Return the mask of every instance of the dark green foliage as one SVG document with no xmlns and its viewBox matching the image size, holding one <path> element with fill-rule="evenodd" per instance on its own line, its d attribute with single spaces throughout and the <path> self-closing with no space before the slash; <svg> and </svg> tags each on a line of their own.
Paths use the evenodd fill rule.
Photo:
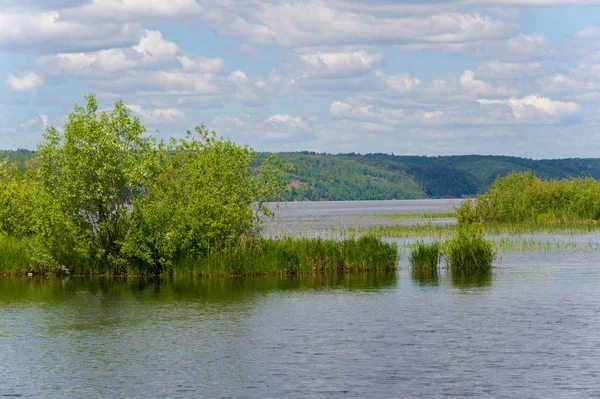
<svg viewBox="0 0 600 399">
<path fill-rule="evenodd" d="M 383 154 L 339 154 L 339 155 L 298 152 L 298 153 L 276 153 L 284 163 L 291 163 L 295 170 L 286 174 L 285 178 L 289 183 L 287 192 L 283 193 L 284 199 L 289 201 L 316 200 L 369 200 L 458 197 L 471 196 L 486 191 L 498 176 L 505 176 L 513 172 L 528 171 L 542 178 L 555 179 L 569 177 L 590 176 L 600 180 L 600 159 L 581 159 L 533 160 L 524 158 L 501 156 L 485 156 L 477 155 L 426 157 L 418 156 L 398 156 Z M 19 160 L 21 165 L 34 154 L 31 150 L 0 151 L 0 158 L 5 156 Z M 271 154 L 265 153 L 258 153 L 252 166 L 257 166 Z"/>
<path fill-rule="evenodd" d="M 446 262 L 453 273 L 458 272 L 466 272 L 486 270 L 490 269 L 497 255 L 493 245 L 490 241 L 485 240 L 483 236 L 483 228 L 479 225 L 464 225 L 458 227 L 455 235 L 446 241 L 445 247 L 445 256 Z"/>
<path fill-rule="evenodd" d="M 294 165 L 294 171 L 289 173 L 285 177 L 290 183 L 288 192 L 283 194 L 286 200 L 347 200 L 437 198 L 471 196 L 486 190 L 498 176 L 505 176 L 514 171 L 528 171 L 544 178 L 552 178 L 577 177 L 583 174 L 600 179 L 600 159 L 534 160 L 516 157 L 475 155 L 427 157 L 417 156 L 398 156 L 383 154 L 342 154 L 336 155 L 302 152 L 298 153 L 276 153 L 285 162 Z M 266 157 L 268 153 L 258 153 L 257 162 Z"/>
<path fill-rule="evenodd" d="M 409 257 L 409 263 L 414 268 L 429 268 L 436 269 L 440 263 L 442 251 L 442 247 L 440 243 L 436 242 L 428 243 L 421 241 L 412 246 Z"/>
</svg>

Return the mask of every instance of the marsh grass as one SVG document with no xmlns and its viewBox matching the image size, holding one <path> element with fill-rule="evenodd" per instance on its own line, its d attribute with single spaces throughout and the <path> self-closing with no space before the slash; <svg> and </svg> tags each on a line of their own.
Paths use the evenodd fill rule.
<svg viewBox="0 0 600 399">
<path fill-rule="evenodd" d="M 569 178 L 558 180 L 540 178 L 529 172 L 513 173 L 506 176 L 497 178 L 486 193 L 477 196 L 476 200 L 465 200 L 457 210 L 457 218 L 459 223 L 471 223 L 475 222 L 490 223 L 524 223 L 537 225 L 550 224 L 592 224 L 600 220 L 600 182 L 592 177 Z"/>
<path fill-rule="evenodd" d="M 493 243 L 483 238 L 483 229 L 478 225 L 467 225 L 458 228 L 456 233 L 453 237 L 448 239 L 445 244 L 445 259 L 448 266 L 453 272 L 466 272 L 486 270 L 490 269 L 497 255 L 496 249 L 494 247 Z"/>
<path fill-rule="evenodd" d="M 398 254 L 398 245 L 386 243 L 375 237 L 363 237 L 358 239 L 328 240 L 317 238 L 301 238 L 264 239 L 233 246 L 201 256 L 179 258 L 163 269 L 161 275 L 228 276 L 277 275 L 284 275 L 314 273 L 392 271 L 396 269 Z M 39 247 L 25 240 L 0 235 L 0 275 L 25 275 L 31 272 L 35 274 L 108 275 L 150 275 L 145 269 L 138 269 L 133 265 L 127 265 L 122 268 L 122 272 L 102 273 L 82 265 L 74 269 L 68 270 L 51 262 L 51 257 L 46 258 L 43 252 L 39 251 Z"/>
<path fill-rule="evenodd" d="M 292 274 L 348 272 L 383 271 L 395 270 L 399 248 L 394 244 L 385 243 L 375 237 L 363 237 L 358 239 L 347 239 L 339 241 L 316 238 L 310 239 L 306 238 L 300 239 L 284 238 L 278 240 L 266 239 L 245 245 L 233 247 L 199 258 L 185 257 L 176 261 L 165 273 L 176 275 L 217 276 L 244 276 L 274 274 Z"/>
<path fill-rule="evenodd" d="M 29 257 L 29 251 L 26 243 L 24 240 L 5 235 L 0 235 L 0 274 L 8 275 L 25 274 L 29 271 L 30 258 Z"/>
<path fill-rule="evenodd" d="M 411 245 L 409 259 L 409 263 L 413 268 L 432 269 L 437 269 L 442 256 L 442 245 L 438 242 L 426 243 L 421 241 Z"/>
<path fill-rule="evenodd" d="M 456 212 L 431 212 L 429 213 L 406 213 L 384 214 L 373 214 L 361 215 L 362 218 L 368 217 L 371 218 L 376 218 L 399 219 L 404 219 L 417 218 L 424 219 L 447 218 L 451 218 L 456 217 Z"/>
</svg>

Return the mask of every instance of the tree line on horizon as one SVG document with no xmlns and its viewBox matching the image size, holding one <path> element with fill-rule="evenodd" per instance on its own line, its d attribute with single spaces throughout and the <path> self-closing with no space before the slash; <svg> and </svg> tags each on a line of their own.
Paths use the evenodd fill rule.
<svg viewBox="0 0 600 399">
<path fill-rule="evenodd" d="M 284 177 L 288 182 L 287 192 L 282 192 L 282 198 L 287 201 L 420 199 L 425 198 L 456 198 L 473 196 L 486 191 L 498 176 L 505 176 L 513 172 L 530 172 L 541 178 L 558 179 L 573 177 L 588 176 L 600 180 L 600 158 L 572 158 L 537 160 L 508 156 L 470 155 L 442 156 L 407 156 L 384 154 L 331 154 L 302 151 L 273 153 L 261 152 L 257 153 L 252 165 L 256 167 L 271 155 L 276 155 L 285 163 L 292 164 L 293 170 L 285 173 Z M 26 149 L 20 149 L 15 151 L 0 151 L 0 158 L 7 156 L 23 165 L 27 159 L 31 159 L 36 152 Z"/>
</svg>

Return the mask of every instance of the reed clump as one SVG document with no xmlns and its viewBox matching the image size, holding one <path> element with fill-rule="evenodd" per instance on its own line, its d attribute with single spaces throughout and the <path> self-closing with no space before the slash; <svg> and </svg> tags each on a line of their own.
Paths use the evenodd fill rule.
<svg viewBox="0 0 600 399">
<path fill-rule="evenodd" d="M 455 235 L 446 241 L 445 246 L 445 259 L 448 266 L 453 272 L 465 272 L 487 270 L 491 269 L 493 261 L 496 259 L 497 253 L 492 242 L 484 239 L 482 226 L 478 225 L 466 225 L 458 227 Z"/>
<path fill-rule="evenodd" d="M 409 260 L 410 265 L 414 268 L 431 269 L 437 269 L 438 266 L 442 257 L 442 245 L 438 242 L 427 243 L 420 241 L 413 245 L 412 246 L 410 251 Z"/>
<path fill-rule="evenodd" d="M 542 179 L 529 172 L 513 173 L 506 176 L 497 178 L 486 193 L 479 195 L 473 200 L 469 199 L 465 200 L 457 210 L 457 219 L 459 224 L 479 222 L 486 223 L 566 224 L 594 223 L 600 220 L 600 182 L 591 177 L 582 177 L 557 180 Z"/>
<path fill-rule="evenodd" d="M 242 241 L 237 245 L 214 250 L 202 255 L 179 257 L 168 264 L 161 270 L 160 275 L 230 276 L 315 274 L 324 274 L 338 272 L 358 272 L 391 271 L 396 269 L 398 250 L 397 244 L 386 243 L 374 237 L 363 237 L 358 239 L 334 240 L 326 240 L 318 238 L 295 239 L 291 238 L 273 239 L 260 239 L 246 242 Z M 31 273 L 38 275 L 55 275 L 59 274 L 82 275 L 91 275 L 98 274 L 84 264 L 72 269 L 67 269 L 52 261 L 52 257 L 45 255 L 38 247 L 28 240 L 0 235 L 0 275 L 24 275 Z M 142 266 L 134 264 L 125 265 L 120 272 L 102 273 L 110 275 L 156 275 Z"/>
<path fill-rule="evenodd" d="M 397 245 L 384 242 L 374 237 L 362 237 L 358 239 L 347 239 L 340 241 L 315 238 L 301 238 L 263 239 L 213 252 L 203 257 L 186 257 L 176 260 L 163 274 L 182 275 L 186 274 L 200 276 L 244 276 L 274 274 L 291 274 L 380 271 L 387 271 L 396 269 L 398 249 Z"/>
</svg>

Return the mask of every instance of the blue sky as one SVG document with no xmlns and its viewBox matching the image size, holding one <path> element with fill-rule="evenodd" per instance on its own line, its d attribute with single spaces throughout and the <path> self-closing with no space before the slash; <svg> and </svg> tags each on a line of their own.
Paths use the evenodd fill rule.
<svg viewBox="0 0 600 399">
<path fill-rule="evenodd" d="M 82 103 L 84 94 L 95 93 L 105 109 L 121 98 L 147 127 L 149 133 L 160 137 L 179 136 L 196 125 L 205 124 L 219 134 L 262 151 L 377 152 L 418 155 L 483 154 L 515 155 L 535 158 L 600 157 L 600 0 L 385 0 L 285 1 L 263 0 L 228 0 L 219 3 L 200 0 L 0 0 L 0 149 L 35 148 L 46 125 L 61 126 L 73 103 Z"/>
</svg>

